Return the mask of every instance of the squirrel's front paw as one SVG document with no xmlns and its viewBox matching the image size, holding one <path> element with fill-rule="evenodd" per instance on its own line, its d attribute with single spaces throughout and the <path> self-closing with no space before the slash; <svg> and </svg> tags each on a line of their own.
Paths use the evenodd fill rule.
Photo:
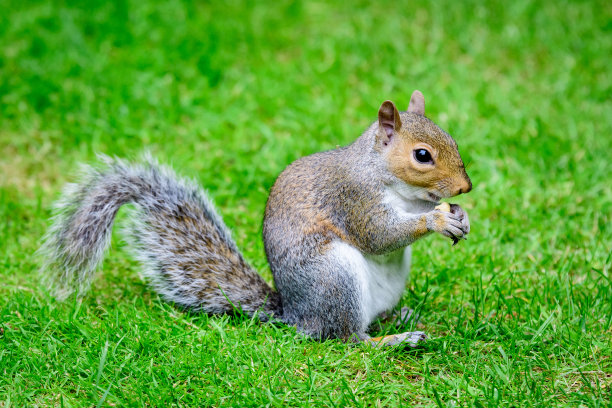
<svg viewBox="0 0 612 408">
<path fill-rule="evenodd" d="M 466 236 L 470 231 L 470 224 L 469 219 L 467 213 L 463 208 L 456 204 L 451 204 L 450 207 L 450 212 L 454 214 L 459 217 L 462 224 L 462 228 Z"/>
<path fill-rule="evenodd" d="M 451 205 L 451 212 L 436 210 L 430 212 L 428 218 L 428 224 L 427 226 L 430 231 L 434 231 L 452 239 L 456 243 L 461 239 L 463 239 L 469 232 L 469 222 L 467 215 L 463 209 L 457 205 Z"/>
</svg>

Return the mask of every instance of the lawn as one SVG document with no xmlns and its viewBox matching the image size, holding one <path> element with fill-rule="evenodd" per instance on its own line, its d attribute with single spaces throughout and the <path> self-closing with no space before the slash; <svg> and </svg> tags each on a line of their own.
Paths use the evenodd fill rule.
<svg viewBox="0 0 612 408">
<path fill-rule="evenodd" d="M 363 2 L 202 2 L 154 1 L 70 2 L 6 0 L 0 8 L 0 407 L 51 406 L 426 406 L 612 406 L 612 1 L 507 1 Z M 296 158 L 352 142 L 374 120 L 380 103 L 389 98 L 404 110 L 414 88 L 425 93 L 427 115 L 456 138 L 474 186 L 472 193 L 450 200 L 462 205 L 471 216 L 471 237 L 455 247 L 438 234 L 415 243 L 412 275 L 400 304 L 421 311 L 418 326 L 432 338 L 424 347 L 375 349 L 334 340 L 318 342 L 300 337 L 292 327 L 259 323 L 244 316 L 211 316 L 186 313 L 162 301 L 139 276 L 139 270 L 118 233 L 87 297 L 59 303 L 39 281 L 36 252 L 63 184 L 73 180 L 79 163 L 96 161 L 96 152 L 132 158 L 146 150 L 206 187 L 248 260 L 271 282 L 261 239 L 262 218 L 267 194 L 277 175 Z M 377 334 L 409 330 L 384 327 Z"/>
</svg>

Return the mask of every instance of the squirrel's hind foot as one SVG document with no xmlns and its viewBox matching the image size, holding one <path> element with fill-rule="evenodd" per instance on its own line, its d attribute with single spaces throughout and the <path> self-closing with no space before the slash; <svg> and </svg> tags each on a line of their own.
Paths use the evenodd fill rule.
<svg viewBox="0 0 612 408">
<path fill-rule="evenodd" d="M 416 347 L 424 343 L 427 339 L 427 335 L 423 332 L 419 331 L 413 332 L 407 332 L 399 334 L 390 335 L 379 337 L 375 337 L 366 339 L 365 342 L 373 347 L 384 347 L 400 345 L 406 345 L 410 347 Z"/>
</svg>

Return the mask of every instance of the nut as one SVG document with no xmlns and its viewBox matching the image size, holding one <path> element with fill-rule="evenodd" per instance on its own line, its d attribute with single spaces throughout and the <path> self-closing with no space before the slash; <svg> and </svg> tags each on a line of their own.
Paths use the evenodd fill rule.
<svg viewBox="0 0 612 408">
<path fill-rule="evenodd" d="M 442 202 L 442 203 L 435 207 L 435 209 L 436 209 L 443 212 L 449 212 L 451 211 L 450 204 L 446 202 Z"/>
</svg>

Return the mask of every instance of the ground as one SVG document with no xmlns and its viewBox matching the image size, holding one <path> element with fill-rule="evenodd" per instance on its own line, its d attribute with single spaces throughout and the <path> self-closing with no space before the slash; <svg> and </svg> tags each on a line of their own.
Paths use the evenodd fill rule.
<svg viewBox="0 0 612 408">
<path fill-rule="evenodd" d="M 46 406 L 297 406 L 609 406 L 612 395 L 612 99 L 612 2 L 527 1 L 343 2 L 189 2 L 168 1 L 54 2 L 8 0 L 0 6 L 0 379 L 0 407 Z M 57 303 L 38 279 L 36 252 L 63 184 L 74 179 L 78 163 L 94 161 L 97 152 L 131 158 L 146 150 L 206 187 L 249 261 L 271 282 L 260 235 L 266 195 L 281 169 L 300 156 L 350 143 L 374 120 L 380 103 L 388 98 L 404 109 L 414 88 L 425 93 L 427 115 L 456 138 L 475 190 L 454 200 L 469 212 L 472 228 L 469 239 L 452 248 L 448 239 L 434 235 L 415 244 L 412 276 L 400 304 L 420 311 L 419 327 L 432 338 L 422 349 L 376 349 L 334 341 L 318 342 L 299 337 L 292 327 L 259 323 L 242 316 L 207 316 L 186 313 L 163 301 L 146 286 L 118 233 L 87 297 Z M 400 328 L 383 327 L 376 335 L 413 329 L 415 322 Z"/>
</svg>

